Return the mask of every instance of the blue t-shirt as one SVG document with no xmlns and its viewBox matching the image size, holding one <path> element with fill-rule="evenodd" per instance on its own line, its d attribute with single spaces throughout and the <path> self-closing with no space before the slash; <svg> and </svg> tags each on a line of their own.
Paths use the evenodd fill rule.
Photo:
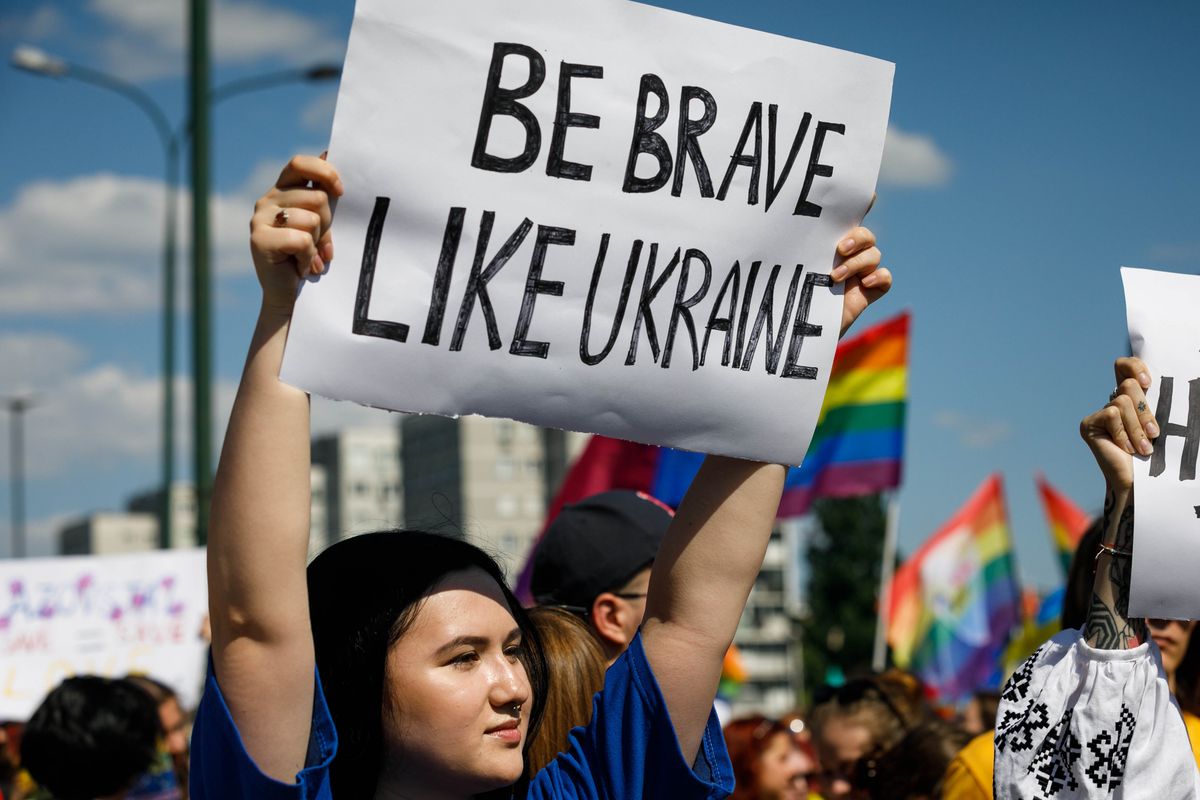
<svg viewBox="0 0 1200 800">
<path fill-rule="evenodd" d="M 688 765 L 681 752 L 661 692 L 644 654 L 640 634 L 607 672 L 603 690 L 595 696 L 591 723 L 570 733 L 568 749 L 534 777 L 526 795 L 527 800 L 589 800 L 603 798 L 723 798 L 733 791 L 733 772 L 716 715 L 711 712 L 694 765 Z M 308 758 L 294 785 L 282 783 L 265 776 L 248 756 L 211 668 L 198 710 L 192 736 L 191 797 L 195 800 L 333 800 L 328 771 L 337 747 L 336 732 L 317 677 Z"/>
</svg>

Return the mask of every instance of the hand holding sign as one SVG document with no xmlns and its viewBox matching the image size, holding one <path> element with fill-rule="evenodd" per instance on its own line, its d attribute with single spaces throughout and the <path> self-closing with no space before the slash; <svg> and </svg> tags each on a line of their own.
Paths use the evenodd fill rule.
<svg viewBox="0 0 1200 800">
<path fill-rule="evenodd" d="M 349 191 L 339 201 L 339 261 L 300 293 L 281 378 L 307 391 L 400 411 L 449 415 L 480 414 L 755 460 L 797 464 L 805 454 L 821 405 L 838 333 L 891 282 L 866 231 L 854 232 L 871 201 L 886 129 L 893 65 L 870 58 L 631 3 L 576 0 L 498 0 L 482 5 L 465 1 L 359 0 L 341 85 L 330 148 Z"/>
<path fill-rule="evenodd" d="M 1132 456 L 1136 451 L 1146 455 L 1154 448 L 1151 442 L 1158 434 L 1158 427 L 1146 401 L 1144 392 L 1151 384 L 1149 369 L 1139 358 L 1119 358 L 1114 365 L 1117 387 L 1109 401 L 1104 407 L 1083 419 L 1080 424 L 1080 434 L 1091 450 L 1104 476 L 1110 490 L 1123 491 L 1133 488 Z"/>
<path fill-rule="evenodd" d="M 1130 613 L 1151 618 L 1178 619 L 1200 619 L 1200 597 L 1195 590 L 1195 564 L 1200 562 L 1200 487 L 1197 483 L 1197 455 L 1200 450 L 1200 336 L 1195 309 L 1200 302 L 1200 277 L 1141 269 L 1122 268 L 1132 354 L 1154 367 L 1154 380 L 1146 391 L 1144 415 L 1150 411 L 1160 430 L 1151 448 L 1141 453 L 1132 465 L 1138 505 L 1137 526 L 1138 551 L 1133 563 Z"/>
</svg>

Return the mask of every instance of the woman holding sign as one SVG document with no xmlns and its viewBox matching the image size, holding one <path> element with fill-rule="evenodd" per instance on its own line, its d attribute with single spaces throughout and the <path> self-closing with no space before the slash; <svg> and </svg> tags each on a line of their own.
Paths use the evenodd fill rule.
<svg viewBox="0 0 1200 800">
<path fill-rule="evenodd" d="M 1152 384 L 1148 367 L 1138 358 L 1121 358 L 1115 364 L 1118 387 L 1107 405 L 1081 422 L 1080 431 L 1098 463 L 1107 485 L 1101 541 L 1094 556 L 1097 566 L 1090 607 L 1083 631 L 1068 628 L 1044 644 L 1014 674 L 1003 691 L 996 724 L 995 795 L 997 799 L 1041 797 L 1068 798 L 1103 797 L 1194 798 L 1200 796 L 1200 777 L 1183 720 L 1144 620 L 1128 617 L 1134 521 L 1132 454 L 1148 453 L 1160 431 L 1143 394 Z"/>
<path fill-rule="evenodd" d="M 520 787 L 526 744 L 537 725 L 546 666 L 526 616 L 489 556 L 463 542 L 416 532 L 367 534 L 336 543 L 305 569 L 309 524 L 309 407 L 307 395 L 278 381 L 278 374 L 299 280 L 320 272 L 332 257 L 330 198 L 343 192 L 338 172 L 321 158 L 296 157 L 257 204 L 251 224 L 251 249 L 264 298 L 226 436 L 214 490 L 208 555 L 212 641 L 211 671 L 193 735 L 193 798 L 356 798 L 508 796 L 535 797 L 720 797 L 732 790 L 731 768 L 712 706 L 724 656 L 764 556 L 784 480 L 785 467 L 710 456 L 672 522 L 657 558 L 640 636 L 608 672 L 590 725 L 572 736 L 569 750 Z M 891 285 L 870 231 L 858 227 L 839 245 L 846 287 L 842 331 Z"/>
</svg>

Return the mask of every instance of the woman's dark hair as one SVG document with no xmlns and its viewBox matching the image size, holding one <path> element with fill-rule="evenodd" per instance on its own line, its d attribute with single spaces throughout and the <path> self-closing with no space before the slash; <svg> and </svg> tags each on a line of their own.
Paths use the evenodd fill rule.
<svg viewBox="0 0 1200 800">
<path fill-rule="evenodd" d="M 522 661 L 530 682 L 533 700 L 526 745 L 532 740 L 540 720 L 547 681 L 546 663 L 538 637 L 523 608 L 508 588 L 501 570 L 492 557 L 466 541 L 419 531 L 387 531 L 354 536 L 330 546 L 309 565 L 307 573 L 310 613 L 318 671 L 339 739 L 338 753 L 331 766 L 331 784 L 335 797 L 373 797 L 383 758 L 382 716 L 385 706 L 385 664 L 389 648 L 403 636 L 418 614 L 422 598 L 448 574 L 472 568 L 480 569 L 496 581 L 523 636 Z"/>
<path fill-rule="evenodd" d="M 1175 697 L 1183 711 L 1200 716 L 1200 626 L 1196 626 L 1192 629 L 1186 651 L 1175 673 Z"/>
<path fill-rule="evenodd" d="M 65 680 L 47 695 L 25 727 L 20 748 L 21 764 L 39 784 L 61 800 L 87 800 L 116 793 L 130 787 L 134 780 L 151 766 L 156 756 L 159 720 L 156 704 L 146 692 L 126 680 L 89 676 L 78 676 Z"/>
<path fill-rule="evenodd" d="M 1073 556 L 1067 578 L 1060 621 L 1062 629 L 1082 629 L 1086 623 L 1096 572 L 1096 559 L 1097 547 L 1103 533 L 1103 523 L 1101 518 L 1096 518 L 1080 538 Z"/>
<path fill-rule="evenodd" d="M 942 794 L 942 781 L 947 769 L 957 754 L 970 740 L 970 734 L 932 715 L 913 725 L 895 745 L 881 753 L 859 761 L 853 781 L 855 787 L 866 790 L 873 800 L 914 800 L 918 798 L 940 798 Z"/>
</svg>

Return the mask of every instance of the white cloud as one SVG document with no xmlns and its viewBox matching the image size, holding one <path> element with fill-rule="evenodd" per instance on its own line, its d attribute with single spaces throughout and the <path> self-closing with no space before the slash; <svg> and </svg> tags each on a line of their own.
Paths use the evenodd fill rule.
<svg viewBox="0 0 1200 800">
<path fill-rule="evenodd" d="M 1009 438 L 1012 432 L 1011 426 L 1004 421 L 977 419 L 953 410 L 941 410 L 934 415 L 934 424 L 955 434 L 960 444 L 973 449 L 986 449 Z"/>
<path fill-rule="evenodd" d="M 59 32 L 63 27 L 63 16 L 55 6 L 48 4 L 42 4 L 27 14 L 0 19 L 0 37 L 27 42 L 37 42 L 48 38 Z"/>
<path fill-rule="evenodd" d="M 62 375 L 79 366 L 86 355 L 77 344 L 61 336 L 39 333 L 10 333 L 0 335 L 0 375 L 4 376 L 5 391 L 12 393 L 35 393 L 38 388 L 58 380 Z"/>
<path fill-rule="evenodd" d="M 331 31 L 315 19 L 289 9 L 251 0 L 218 0 L 210 6 L 210 43 L 214 62 L 221 65 L 243 65 L 268 60 L 287 66 L 330 61 L 340 62 L 345 48 L 339 31 Z M 186 4 L 177 0 L 90 0 L 89 9 L 116 28 L 114 35 L 102 42 L 101 50 L 110 68 L 131 79 L 147 79 L 182 73 L 183 68 Z"/>
<path fill-rule="evenodd" d="M 931 137 L 903 131 L 891 125 L 887 133 L 880 174 L 880 184 L 897 187 L 935 187 L 947 184 L 953 171 L 952 162 L 939 148 Z"/>
<path fill-rule="evenodd" d="M 160 307 L 165 185 L 153 180 L 102 173 L 58 181 L 39 181 L 23 185 L 9 206 L 0 208 L 0 273 L 6 276 L 5 290 L 0 293 L 0 313 L 12 315 L 77 313 L 82 312 L 119 313 Z M 216 195 L 211 204 L 212 265 L 220 273 L 250 270 L 246 233 L 253 200 L 239 195 Z M 185 282 L 189 235 L 189 206 L 187 194 L 180 192 L 177 265 L 179 286 Z"/>
</svg>

